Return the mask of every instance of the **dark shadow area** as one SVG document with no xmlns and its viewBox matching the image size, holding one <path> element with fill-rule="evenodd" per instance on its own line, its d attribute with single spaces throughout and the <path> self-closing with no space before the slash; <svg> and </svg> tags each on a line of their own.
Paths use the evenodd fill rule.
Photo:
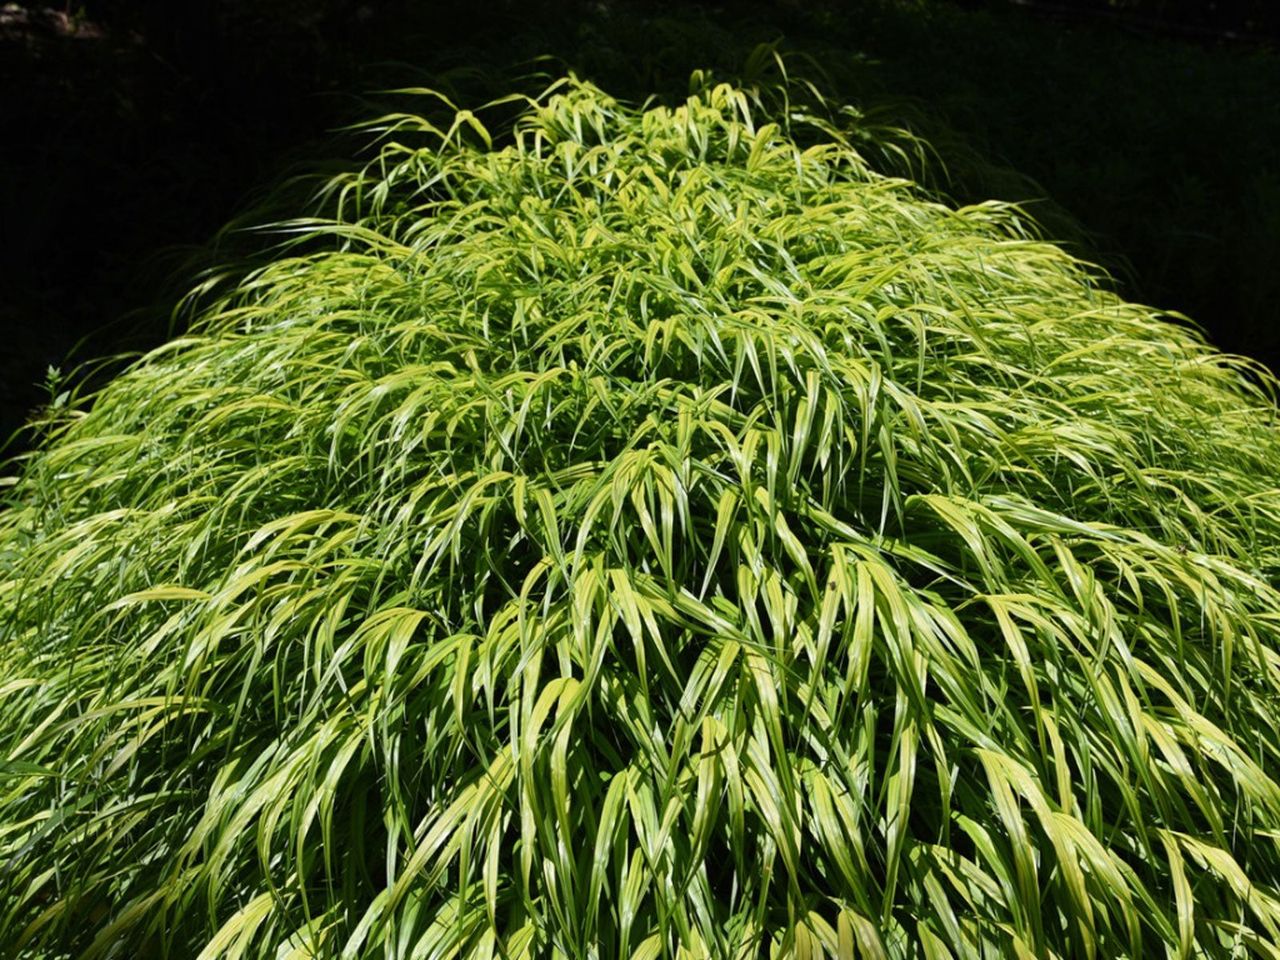
<svg viewBox="0 0 1280 960">
<path fill-rule="evenodd" d="M 695 66 L 738 72 L 757 43 L 778 40 L 834 95 L 883 105 L 882 120 L 907 125 L 936 144 L 949 178 L 939 184 L 955 199 L 1030 199 L 1047 232 L 1117 274 L 1122 294 L 1192 316 L 1218 345 L 1280 369 L 1280 169 L 1273 160 L 1280 141 L 1280 57 L 1274 51 L 1280 15 L 1271 3 L 1223 0 L 1215 7 L 1169 0 L 987 0 L 887 0 L 711 4 L 594 0 L 425 4 L 399 0 L 194 0 L 179 4 L 103 0 L 83 3 L 6 3 L 0 6 L 0 129 L 7 131 L 1 160 L 4 297 L 0 299 L 0 441 L 58 393 L 73 367 L 156 345 L 175 331 L 170 310 L 201 268 L 240 255 L 263 241 L 218 229 L 249 209 L 261 221 L 304 195 L 279 188 L 289 173 L 349 158 L 355 141 L 334 139 L 335 128 L 376 112 L 361 92 L 402 83 L 432 83 L 473 101 L 507 91 L 530 57 L 550 53 L 620 96 L 679 95 Z M 104 365 L 91 387 L 118 366 Z"/>
<path fill-rule="evenodd" d="M 1246 354 L 1280 371 L 1280 272 L 1280 169 L 1273 160 L 1280 145 L 1280 54 L 1280 4 L 1243 0 L 1210 3 L 1170 0 L 1086 0 L 1080 3 L 994 0 L 967 10 L 936 5 L 932 17 L 899 19 L 900 34 L 882 41 L 879 82 L 900 94 L 918 97 L 970 148 L 987 160 L 1027 176 L 1093 236 L 1085 255 L 1120 275 L 1123 295 L 1188 315 L 1206 329 L 1212 342 L 1228 352 Z"/>
</svg>

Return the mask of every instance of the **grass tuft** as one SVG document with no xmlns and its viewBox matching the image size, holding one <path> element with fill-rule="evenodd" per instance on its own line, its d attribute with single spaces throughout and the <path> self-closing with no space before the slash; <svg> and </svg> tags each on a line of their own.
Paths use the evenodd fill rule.
<svg viewBox="0 0 1280 960">
<path fill-rule="evenodd" d="M 531 101 L 509 131 L 448 104 L 444 124 L 408 111 L 380 121 L 377 159 L 328 187 L 323 214 L 283 225 L 300 244 L 206 307 L 190 333 L 149 354 L 86 403 L 57 409 L 0 511 L 0 937 L 8 956 L 260 958 L 1273 957 L 1280 938 L 1280 490 L 1280 443 L 1268 383 L 1150 308 L 1119 301 L 1092 269 L 1037 238 L 1018 208 L 993 203 L 950 209 L 865 159 L 903 144 L 792 86 L 747 90 L 697 77 L 683 106 L 635 108 L 571 77 Z"/>
</svg>

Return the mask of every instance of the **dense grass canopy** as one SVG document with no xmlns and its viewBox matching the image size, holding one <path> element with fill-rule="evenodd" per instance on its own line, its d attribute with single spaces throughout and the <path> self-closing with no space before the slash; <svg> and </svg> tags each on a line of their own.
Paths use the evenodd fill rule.
<svg viewBox="0 0 1280 960">
<path fill-rule="evenodd" d="M 0 951 L 15 957 L 687 958 L 1280 956 L 1280 592 L 1280 442 L 1269 397 L 1194 334 L 1107 292 L 1091 270 L 1025 232 L 1019 211 L 992 204 L 952 209 L 868 167 L 852 111 L 807 116 L 792 102 L 697 78 L 683 106 L 633 108 L 571 78 L 534 101 L 497 145 L 471 112 L 436 127 L 409 113 L 388 119 L 378 160 L 331 187 L 328 218 L 293 223 L 304 243 L 205 308 L 191 333 L 152 353 L 57 425 L 8 490 L 0 526 Z"/>
</svg>

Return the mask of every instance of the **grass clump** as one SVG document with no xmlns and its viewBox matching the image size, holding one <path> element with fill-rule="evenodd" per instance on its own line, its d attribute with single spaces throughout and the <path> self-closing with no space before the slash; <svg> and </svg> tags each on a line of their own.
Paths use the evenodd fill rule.
<svg viewBox="0 0 1280 960">
<path fill-rule="evenodd" d="M 54 430 L 9 489 L 0 525 L 0 939 L 13 957 L 741 957 L 1272 956 L 1280 934 L 1280 787 L 1276 781 L 1280 679 L 1280 449 L 1268 396 L 1194 334 L 1103 290 L 1091 270 L 1028 234 L 1017 209 L 991 204 L 951 209 L 867 167 L 849 119 L 699 79 L 681 107 L 632 108 L 575 79 L 535 100 L 499 146 L 471 112 L 435 126 L 410 113 L 389 119 L 378 160 L 332 186 L 329 217 L 291 225 L 312 246 L 259 270 L 204 312 L 192 332 L 147 356 Z"/>
</svg>

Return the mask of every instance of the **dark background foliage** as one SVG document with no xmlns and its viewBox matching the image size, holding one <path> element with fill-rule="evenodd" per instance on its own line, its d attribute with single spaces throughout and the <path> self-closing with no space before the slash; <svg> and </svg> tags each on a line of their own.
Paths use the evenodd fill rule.
<svg viewBox="0 0 1280 960">
<path fill-rule="evenodd" d="M 1048 232 L 1113 271 L 1122 294 L 1194 317 L 1218 345 L 1280 370 L 1280 168 L 1274 161 L 1280 138 L 1280 5 L 1266 0 L 788 0 L 744 3 L 565 0 L 417 3 L 406 0 L 101 0 L 83 3 L 48 1 L 0 5 L 0 114 L 4 296 L 0 298 L 0 442 L 59 391 L 70 370 L 95 359 L 154 346 L 177 328 L 170 310 L 196 271 L 261 244 L 250 236 L 218 230 L 239 213 L 249 222 L 289 208 L 285 177 L 350 150 L 332 131 L 377 109 L 364 92 L 405 82 L 441 84 L 468 98 L 505 92 L 526 58 L 548 52 L 620 95 L 679 94 L 694 66 L 739 70 L 755 44 L 781 39 L 781 48 L 807 54 L 833 93 L 884 106 L 886 118 L 908 124 L 936 143 L 950 178 L 939 184 L 957 200 L 997 197 L 1032 201 Z M 116 366 L 108 363 L 86 382 L 99 382 Z M 24 433 L 8 449 L 14 453 L 31 439 Z"/>
</svg>

